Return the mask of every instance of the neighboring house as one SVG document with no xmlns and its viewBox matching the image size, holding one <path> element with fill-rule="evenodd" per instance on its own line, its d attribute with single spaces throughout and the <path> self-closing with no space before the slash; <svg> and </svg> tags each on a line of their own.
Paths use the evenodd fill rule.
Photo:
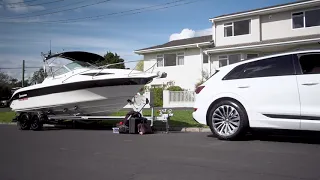
<svg viewBox="0 0 320 180">
<path fill-rule="evenodd" d="M 148 70 L 151 66 L 155 65 L 154 69 L 150 69 L 149 71 L 164 71 L 167 73 L 167 77 L 162 79 L 154 79 L 149 85 L 157 87 L 155 86 L 169 85 L 172 81 L 176 85 L 181 87 L 185 89 L 194 90 L 195 88 L 195 84 L 200 81 L 202 77 L 201 75 L 202 70 L 207 70 L 202 67 L 208 67 L 208 56 L 202 52 L 203 48 L 207 48 L 213 45 L 212 39 L 212 35 L 207 35 L 209 36 L 204 36 L 185 39 L 171 41 L 164 44 L 142 49 L 134 51 L 135 53 L 144 55 L 144 70 Z"/>
<path fill-rule="evenodd" d="M 201 37 L 172 41 L 165 44 L 135 51 L 136 53 L 144 55 L 145 65 L 145 70 L 153 63 L 158 62 L 157 70 L 162 70 L 167 72 L 168 76 L 165 81 L 173 80 L 177 86 L 178 84 L 184 88 L 192 89 L 197 80 L 201 79 L 201 69 L 207 69 L 211 75 L 217 68 L 243 60 L 269 54 L 307 48 L 320 48 L 320 0 L 306 0 L 247 11 L 223 15 L 211 19 L 213 35 Z M 164 81 L 155 81 L 151 84 L 160 84 Z M 200 40 L 196 42 L 191 42 L 194 40 Z M 169 66 L 174 64 L 174 67 Z M 202 55 L 207 54 L 208 56 Z"/>
<path fill-rule="evenodd" d="M 215 47 L 206 49 L 205 51 L 209 56 L 210 65 L 215 68 L 238 62 L 242 60 L 259 56 L 281 52 L 289 51 L 308 48 L 320 48 L 320 0 L 306 0 L 258 9 L 219 16 L 211 19 L 214 39 Z"/>
</svg>

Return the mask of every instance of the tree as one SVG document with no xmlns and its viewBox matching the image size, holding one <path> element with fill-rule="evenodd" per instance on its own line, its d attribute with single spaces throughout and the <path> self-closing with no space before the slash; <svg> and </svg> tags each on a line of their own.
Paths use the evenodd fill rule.
<svg viewBox="0 0 320 180">
<path fill-rule="evenodd" d="M 12 87 L 11 80 L 14 78 L 11 78 L 8 74 L 1 72 L 0 73 L 0 99 L 8 99 L 11 95 L 11 90 L 10 90 Z"/>
<path fill-rule="evenodd" d="M 137 63 L 136 68 L 136 70 L 140 71 L 144 71 L 144 62 L 145 61 L 141 60 Z"/>
<path fill-rule="evenodd" d="M 99 66 L 111 64 L 115 63 L 119 63 L 121 64 L 117 64 L 109 66 L 109 68 L 125 69 L 125 67 L 124 63 L 121 62 L 124 62 L 124 59 L 120 58 L 120 56 L 116 54 L 118 53 L 106 52 L 108 53 L 104 55 L 104 58 L 106 58 L 102 61 L 94 63 Z"/>
<path fill-rule="evenodd" d="M 8 85 L 10 82 L 11 77 L 8 75 L 2 72 L 0 72 L 0 85 Z"/>
<path fill-rule="evenodd" d="M 42 68 L 38 69 L 40 70 L 34 72 L 32 77 L 30 81 L 31 81 L 31 84 L 35 83 L 36 84 L 43 82 L 46 77 L 47 77 L 47 73 L 43 71 L 45 70 Z"/>
<path fill-rule="evenodd" d="M 202 71 L 202 75 L 200 81 L 199 81 L 195 84 L 195 88 L 196 88 L 202 84 L 210 78 L 210 76 L 208 72 L 203 70 Z"/>
</svg>

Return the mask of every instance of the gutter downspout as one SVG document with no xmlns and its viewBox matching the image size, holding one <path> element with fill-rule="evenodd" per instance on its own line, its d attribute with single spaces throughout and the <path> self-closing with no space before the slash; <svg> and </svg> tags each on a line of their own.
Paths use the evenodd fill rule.
<svg viewBox="0 0 320 180">
<path fill-rule="evenodd" d="M 197 43 L 197 48 L 201 49 L 200 50 L 201 62 L 201 81 L 203 81 L 202 70 L 203 72 L 203 51 L 201 47 L 198 45 L 201 43 Z"/>
</svg>

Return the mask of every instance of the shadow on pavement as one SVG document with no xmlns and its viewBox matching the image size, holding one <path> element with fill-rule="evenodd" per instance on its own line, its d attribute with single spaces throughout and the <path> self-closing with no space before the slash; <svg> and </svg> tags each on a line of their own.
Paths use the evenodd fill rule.
<svg viewBox="0 0 320 180">
<path fill-rule="evenodd" d="M 297 143 L 306 144 L 320 144 L 320 132 L 307 131 L 303 131 L 283 130 L 268 130 L 262 129 L 264 130 L 254 130 L 249 133 L 244 137 L 241 139 L 236 141 L 260 141 L 279 142 Z M 213 134 L 211 134 L 207 136 L 209 137 L 216 138 Z"/>
</svg>

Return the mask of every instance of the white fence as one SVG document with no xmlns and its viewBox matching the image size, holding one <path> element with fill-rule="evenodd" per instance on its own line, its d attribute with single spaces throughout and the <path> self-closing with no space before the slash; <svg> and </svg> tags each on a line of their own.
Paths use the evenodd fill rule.
<svg viewBox="0 0 320 180">
<path fill-rule="evenodd" d="M 189 107 L 192 108 L 195 100 L 195 92 L 193 91 L 172 91 L 164 90 L 163 93 L 163 108 L 185 107 Z M 144 98 L 146 98 L 150 99 L 150 92 L 145 92 L 147 93 L 143 94 Z M 131 108 L 132 106 L 128 104 L 123 108 Z M 137 104 L 141 104 L 143 102 L 139 103 L 139 101 L 140 101 L 138 97 L 136 98 L 138 102 Z M 144 107 L 146 108 L 150 108 L 149 104 Z M 133 99 L 134 101 L 134 98 Z"/>
<path fill-rule="evenodd" d="M 193 91 L 172 91 L 164 90 L 163 93 L 163 106 L 164 108 L 183 107 L 193 107 L 193 106 L 195 99 L 195 92 Z"/>
</svg>

